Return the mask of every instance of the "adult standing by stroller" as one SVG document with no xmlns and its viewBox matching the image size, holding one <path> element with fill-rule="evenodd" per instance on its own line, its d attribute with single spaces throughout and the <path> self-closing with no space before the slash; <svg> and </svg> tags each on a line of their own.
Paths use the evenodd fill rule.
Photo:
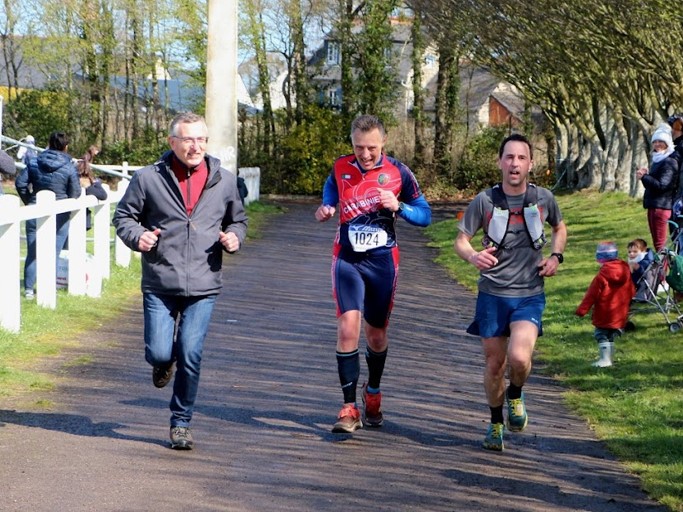
<svg viewBox="0 0 683 512">
<path fill-rule="evenodd" d="M 674 150 L 671 127 L 666 124 L 662 124 L 657 128 L 652 137 L 652 162 L 649 170 L 643 167 L 636 171 L 636 176 L 642 183 L 645 189 L 643 200 L 643 206 L 647 211 L 647 218 L 655 252 L 661 251 L 666 245 L 669 238 L 669 220 L 671 219 L 674 200 L 678 185 L 679 164 L 674 155 Z"/>
</svg>

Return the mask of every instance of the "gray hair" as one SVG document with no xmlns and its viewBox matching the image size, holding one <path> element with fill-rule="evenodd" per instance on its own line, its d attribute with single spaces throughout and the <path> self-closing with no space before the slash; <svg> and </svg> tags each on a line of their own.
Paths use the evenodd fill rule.
<svg viewBox="0 0 683 512">
<path fill-rule="evenodd" d="M 176 127 L 180 124 L 190 124 L 200 122 L 206 124 L 204 117 L 199 115 L 192 112 L 181 112 L 176 115 L 171 122 L 169 128 L 169 136 L 175 136 L 176 131 Z"/>
<path fill-rule="evenodd" d="M 378 129 L 383 137 L 386 136 L 386 133 L 384 125 L 380 119 L 376 116 L 372 115 L 360 115 L 354 119 L 351 125 L 351 137 L 355 131 L 368 132 L 374 129 Z"/>
</svg>

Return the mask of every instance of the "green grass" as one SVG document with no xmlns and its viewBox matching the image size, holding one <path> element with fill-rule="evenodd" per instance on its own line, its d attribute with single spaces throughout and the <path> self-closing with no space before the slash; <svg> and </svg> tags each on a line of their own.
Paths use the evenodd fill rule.
<svg viewBox="0 0 683 512">
<path fill-rule="evenodd" d="M 638 313 L 633 318 L 637 328 L 617 340 L 615 366 L 603 369 L 593 368 L 590 363 L 598 356 L 589 315 L 581 319 L 573 314 L 598 268 L 594 258 L 596 244 L 603 239 L 617 241 L 620 258 L 627 258 L 626 245 L 632 238 L 642 238 L 652 243 L 641 201 L 619 193 L 580 192 L 557 197 L 569 231 L 564 263 L 555 277 L 546 280 L 547 308 L 544 317 L 544 335 L 537 344 L 536 360 L 543 363 L 538 370 L 553 376 L 566 386 L 565 398 L 568 405 L 588 421 L 596 433 L 630 470 L 641 478 L 643 488 L 655 499 L 675 511 L 683 512 L 683 360 L 683 331 L 672 335 L 662 314 L 654 311 Z M 478 274 L 474 268 L 457 257 L 453 250 L 453 241 L 457 231 L 457 221 L 449 220 L 429 226 L 427 232 L 441 251 L 438 260 L 458 282 L 475 291 Z"/>
<path fill-rule="evenodd" d="M 140 293 L 140 259 L 133 257 L 129 268 L 122 268 L 112 264 L 110 279 L 103 281 L 102 297 L 97 298 L 69 296 L 63 289 L 58 291 L 57 308 L 53 310 L 40 307 L 33 301 L 22 300 L 21 333 L 15 334 L 0 329 L 0 397 L 17 397 L 33 390 L 51 390 L 56 384 L 50 373 L 42 370 L 47 359 L 60 356 L 65 348 L 79 346 L 84 340 L 83 334 L 97 329 L 102 325 L 115 320 Z M 252 203 L 247 209 L 250 221 L 248 238 L 258 237 L 260 227 L 267 216 L 279 212 L 277 208 L 259 203 Z M 88 364 L 90 357 L 82 355 L 71 361 L 66 361 L 66 365 Z M 33 405 L 42 405 L 36 401 Z"/>
</svg>

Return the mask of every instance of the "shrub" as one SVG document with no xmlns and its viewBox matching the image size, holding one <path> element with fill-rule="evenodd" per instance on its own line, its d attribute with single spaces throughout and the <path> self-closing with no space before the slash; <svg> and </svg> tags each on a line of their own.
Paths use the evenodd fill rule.
<svg viewBox="0 0 683 512">
<path fill-rule="evenodd" d="M 487 127 L 471 139 L 465 147 L 461 158 L 456 167 L 453 181 L 455 186 L 459 189 L 466 192 L 476 192 L 494 184 L 500 180 L 500 171 L 497 165 L 498 151 L 501 142 L 507 134 L 507 128 L 499 128 Z"/>
</svg>

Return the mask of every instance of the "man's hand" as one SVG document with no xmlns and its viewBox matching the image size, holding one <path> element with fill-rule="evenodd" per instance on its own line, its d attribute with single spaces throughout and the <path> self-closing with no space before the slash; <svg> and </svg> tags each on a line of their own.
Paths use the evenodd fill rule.
<svg viewBox="0 0 683 512">
<path fill-rule="evenodd" d="M 379 189 L 379 196 L 382 208 L 388 209 L 393 212 L 398 211 L 399 207 L 399 202 L 396 196 L 393 192 L 383 189 Z"/>
<path fill-rule="evenodd" d="M 481 251 L 473 253 L 468 259 L 474 266 L 480 270 L 485 270 L 489 269 L 493 267 L 498 263 L 498 259 L 492 254 L 498 250 L 494 247 L 489 247 Z"/>
<path fill-rule="evenodd" d="M 546 277 L 550 277 L 555 275 L 559 266 L 559 261 L 555 256 L 551 256 L 547 258 L 544 258 L 539 266 L 539 276 Z"/>
<path fill-rule="evenodd" d="M 334 206 L 325 205 L 321 205 L 315 212 L 315 217 L 319 222 L 323 222 L 328 220 L 334 216 L 336 210 Z"/>
<path fill-rule="evenodd" d="M 232 253 L 238 250 L 240 245 L 239 240 L 236 234 L 232 232 L 227 232 L 219 231 L 219 241 L 228 252 Z"/>
<path fill-rule="evenodd" d="M 144 252 L 148 252 L 152 250 L 157 245 L 158 241 L 161 231 L 158 227 L 152 231 L 145 231 L 141 236 L 138 242 L 138 247 L 139 251 Z"/>
</svg>

